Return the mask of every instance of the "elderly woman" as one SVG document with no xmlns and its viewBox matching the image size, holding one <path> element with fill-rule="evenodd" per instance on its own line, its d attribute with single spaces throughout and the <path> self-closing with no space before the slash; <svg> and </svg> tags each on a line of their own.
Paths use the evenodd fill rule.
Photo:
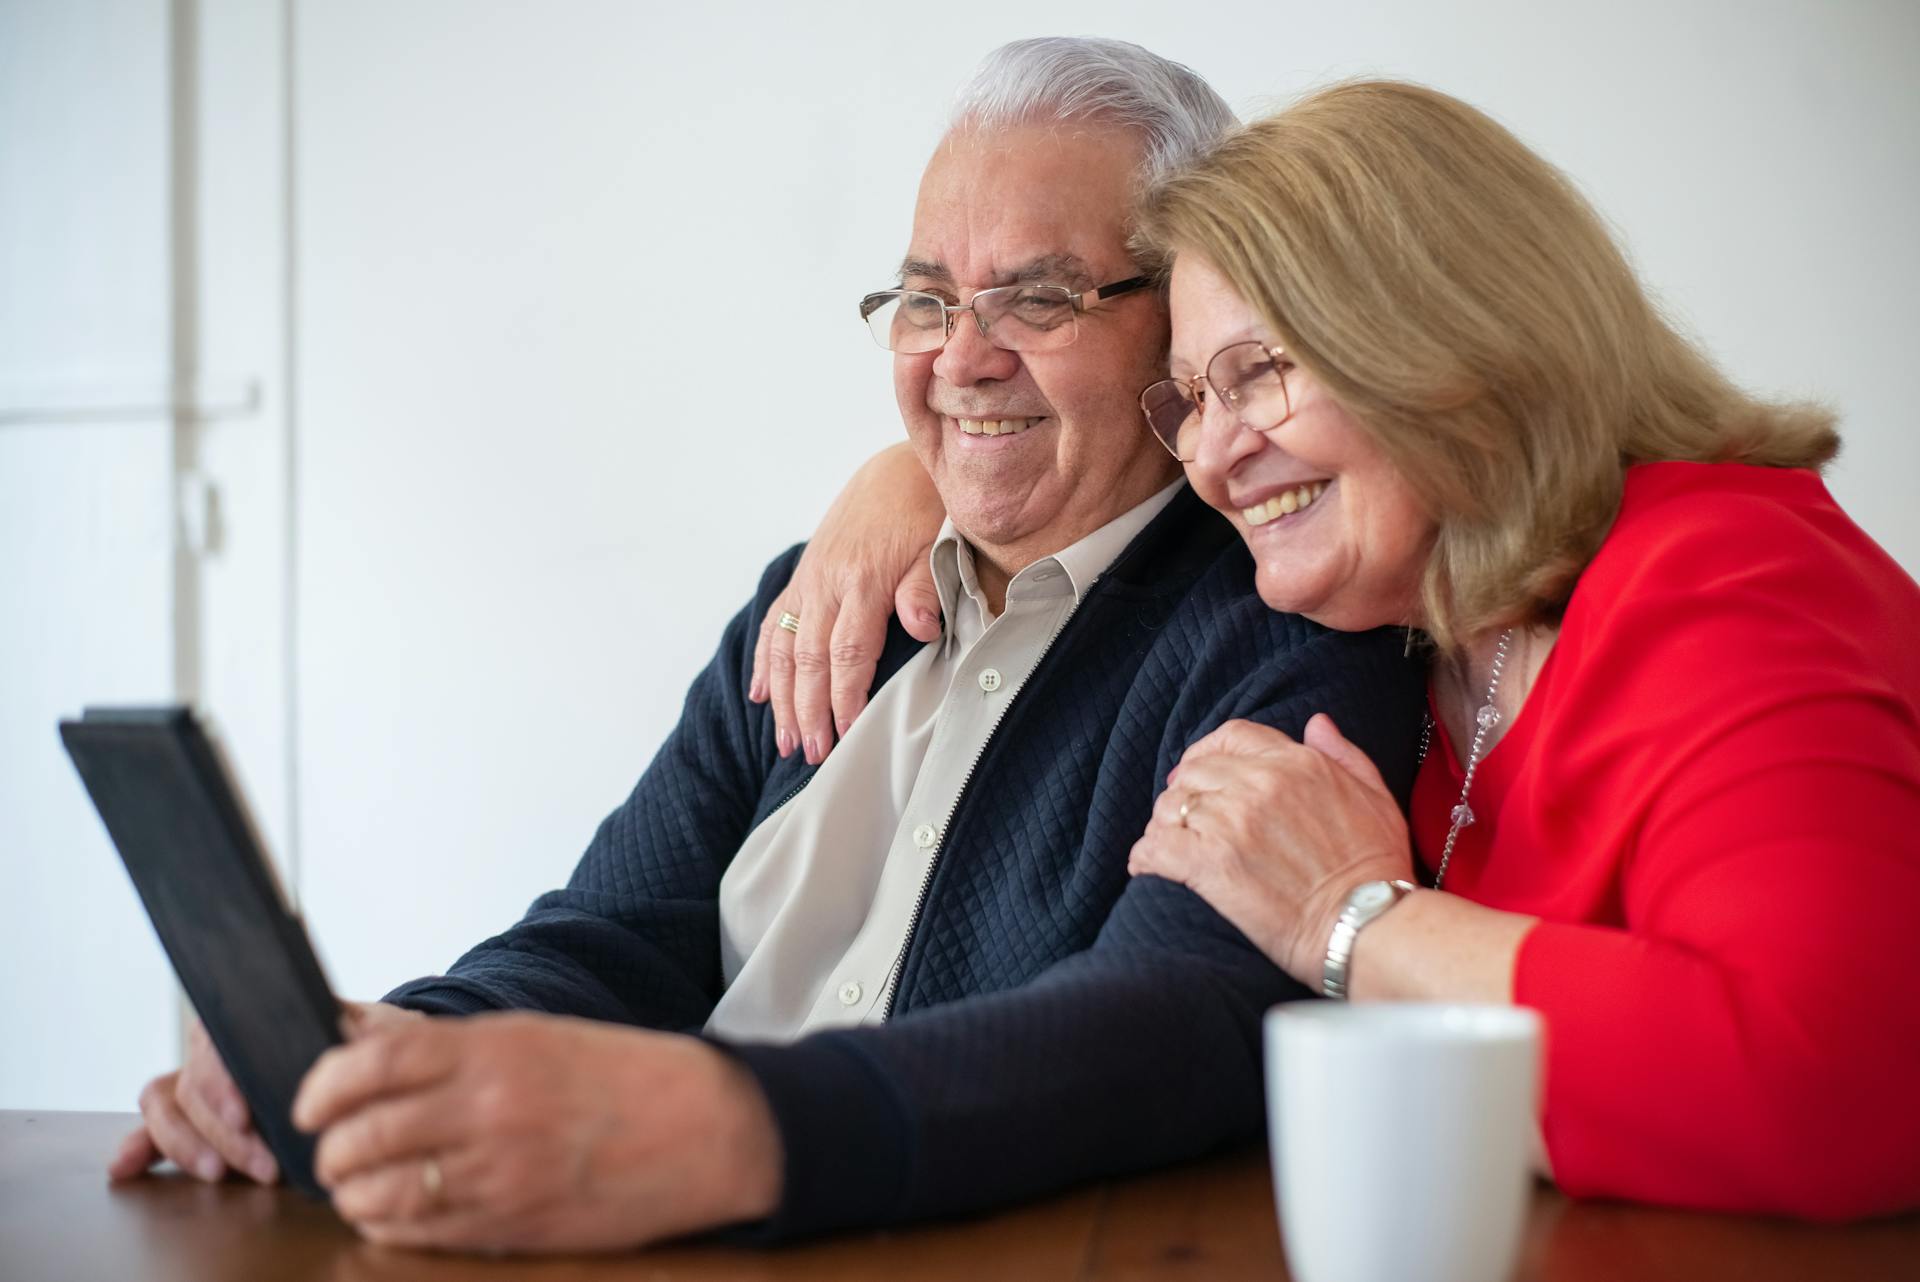
<svg viewBox="0 0 1920 1282">
<path fill-rule="evenodd" d="M 1836 1219 L 1920 1206 L 1920 647 L 1920 588 L 1838 508 L 1816 472 L 1838 448 L 1828 414 L 1746 395 L 1661 319 L 1599 219 L 1565 178 L 1479 111 L 1405 83 L 1352 83 L 1324 91 L 1230 138 L 1145 199 L 1141 245 L 1171 262 L 1172 377 L 1142 393 L 1145 416 L 1203 496 L 1243 532 L 1266 603 L 1342 630 L 1404 623 L 1431 646 L 1430 727 L 1408 819 L 1328 718 L 1310 723 L 1303 744 L 1246 722 L 1229 724 L 1185 754 L 1131 857 L 1134 873 L 1175 879 L 1202 895 L 1292 975 L 1338 998 L 1515 1002 L 1541 1011 L 1549 1028 L 1542 1128 L 1552 1174 L 1569 1193 Z M 836 574 L 862 584 L 934 519 L 895 501 L 867 511 L 838 507 L 820 557 L 844 569 L 801 579 L 792 608 Z M 834 634 L 854 666 L 872 611 L 850 609 Z M 900 461 L 883 459 L 859 484 L 870 494 Z"/>
</svg>

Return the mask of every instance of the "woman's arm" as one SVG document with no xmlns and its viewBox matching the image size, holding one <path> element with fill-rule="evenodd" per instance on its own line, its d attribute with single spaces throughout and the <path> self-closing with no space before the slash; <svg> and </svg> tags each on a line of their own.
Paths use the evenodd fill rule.
<svg viewBox="0 0 1920 1282">
<path fill-rule="evenodd" d="M 1443 891 L 1419 889 L 1367 926 L 1356 940 L 1349 964 L 1348 992 L 1353 1000 L 1438 1001 L 1507 1004 L 1513 1002 L 1516 959 L 1525 936 L 1539 922 L 1536 917 L 1489 908 Z"/>
<path fill-rule="evenodd" d="M 885 639 L 888 615 L 896 611 L 909 634 L 925 642 L 940 634 L 939 606 L 928 566 L 928 551 L 945 517 L 942 501 L 909 445 L 901 443 L 881 451 L 859 469 L 830 508 L 806 548 L 792 580 L 762 620 L 755 649 L 749 699 L 772 703 L 780 755 L 800 749 L 810 763 L 819 763 L 863 708 Z M 778 626 L 782 615 L 798 616 L 797 632 Z"/>
<path fill-rule="evenodd" d="M 1277 731 L 1244 722 L 1231 723 L 1192 747 L 1172 774 L 1146 833 L 1134 849 L 1129 868 L 1182 882 L 1200 895 L 1312 992 L 1319 992 L 1326 945 L 1341 906 L 1353 887 L 1370 880 L 1411 880 L 1413 867 L 1406 827 L 1397 803 L 1370 760 L 1323 715 L 1309 721 L 1300 744 Z M 1487 908 L 1442 892 L 1422 889 L 1409 894 L 1360 933 L 1349 962 L 1348 992 L 1352 999 L 1512 1003 L 1517 952 L 1537 918 Z M 1544 1141 L 1536 1130 L 1533 1166 L 1547 1179 L 1553 1172 Z"/>
<path fill-rule="evenodd" d="M 1911 977 L 1920 966 L 1920 859 L 1920 776 L 1890 708 L 1785 700 L 1775 714 L 1687 747 L 1694 759 L 1647 813 L 1622 889 L 1626 926 L 1540 920 L 1486 908 L 1445 892 L 1415 891 L 1361 932 L 1352 961 L 1355 998 L 1517 1001 L 1547 1017 L 1544 1132 L 1555 1176 L 1569 1192 L 1718 1210 L 1842 1219 L 1920 1206 L 1920 1008 Z M 1130 860 L 1131 870 L 1175 879 L 1196 891 L 1297 979 L 1315 987 L 1338 905 L 1359 881 L 1412 878 L 1404 826 L 1358 765 L 1328 756 L 1344 747 L 1316 720 L 1303 747 L 1274 732 L 1235 722 L 1188 751 Z M 1777 744 L 1783 716 L 1797 753 L 1783 762 Z M 1539 850 L 1538 860 L 1566 859 L 1568 851 Z"/>
<path fill-rule="evenodd" d="M 1302 742 L 1251 722 L 1232 722 L 1189 748 L 1163 792 L 1147 831 L 1131 852 L 1130 871 L 1178 880 L 1200 894 L 1297 980 L 1318 992 L 1328 940 L 1349 892 L 1366 881 L 1413 879 L 1413 864 L 1405 818 L 1371 762 L 1326 716 L 1309 721 Z M 1410 894 L 1364 929 L 1353 950 L 1349 991 L 1354 998 L 1511 1003 L 1517 950 L 1537 918 L 1484 908 L 1443 892 L 1422 890 Z"/>
</svg>

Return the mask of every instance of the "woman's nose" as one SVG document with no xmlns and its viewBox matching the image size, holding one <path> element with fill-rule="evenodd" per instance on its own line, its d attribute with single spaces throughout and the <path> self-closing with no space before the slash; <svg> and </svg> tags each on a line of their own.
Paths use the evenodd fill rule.
<svg viewBox="0 0 1920 1282">
<path fill-rule="evenodd" d="M 1257 453 L 1270 443 L 1264 435 L 1247 427 L 1236 410 L 1218 396 L 1207 395 L 1200 411 L 1199 438 L 1193 460 L 1186 464 L 1188 470 L 1208 479 L 1221 481 L 1246 458 Z"/>
</svg>

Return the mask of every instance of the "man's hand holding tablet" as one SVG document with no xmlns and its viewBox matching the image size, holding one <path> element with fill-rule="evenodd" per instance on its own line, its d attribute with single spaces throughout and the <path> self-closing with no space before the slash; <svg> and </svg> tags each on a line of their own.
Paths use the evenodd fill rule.
<svg viewBox="0 0 1920 1282">
<path fill-rule="evenodd" d="M 772 1214 L 783 1190 L 784 1154 L 770 1109 L 749 1071 L 725 1053 L 696 1038 L 562 1016 L 515 1012 L 378 1024 L 321 1056 L 302 1083 L 293 1108 L 294 1125 L 319 1137 L 314 1170 L 338 1212 L 371 1241 L 393 1245 L 514 1251 L 613 1250 Z"/>
<path fill-rule="evenodd" d="M 224 1179 L 230 1172 L 267 1184 L 279 1180 L 279 1165 L 256 1130 L 245 1099 L 198 1019 L 190 1026 L 185 1063 L 177 1070 L 154 1078 L 143 1088 L 139 1100 L 143 1123 L 127 1136 L 108 1167 L 111 1179 L 118 1181 L 136 1177 L 163 1160 L 171 1160 L 182 1170 L 208 1183 Z M 381 1003 L 345 1003 L 347 1031 L 425 1018 L 421 1014 Z"/>
</svg>

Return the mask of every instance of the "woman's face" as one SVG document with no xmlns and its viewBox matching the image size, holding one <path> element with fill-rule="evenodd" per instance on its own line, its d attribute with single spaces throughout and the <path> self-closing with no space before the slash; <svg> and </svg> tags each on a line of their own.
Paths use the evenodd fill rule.
<svg viewBox="0 0 1920 1282">
<path fill-rule="evenodd" d="M 1256 586 L 1263 601 L 1276 610 L 1299 613 L 1329 627 L 1350 631 L 1414 621 L 1419 584 L 1435 529 L 1408 483 L 1356 422 L 1303 369 L 1282 365 L 1291 413 L 1270 434 L 1251 429 L 1209 388 L 1201 440 L 1186 473 L 1198 493 L 1239 528 L 1257 564 Z M 1190 252 L 1176 257 L 1171 280 L 1171 374 L 1184 380 L 1205 372 L 1213 353 L 1230 344 L 1254 339 L 1273 347 L 1279 340 L 1211 263 Z M 1303 488 L 1311 502 L 1297 506 Z"/>
</svg>

